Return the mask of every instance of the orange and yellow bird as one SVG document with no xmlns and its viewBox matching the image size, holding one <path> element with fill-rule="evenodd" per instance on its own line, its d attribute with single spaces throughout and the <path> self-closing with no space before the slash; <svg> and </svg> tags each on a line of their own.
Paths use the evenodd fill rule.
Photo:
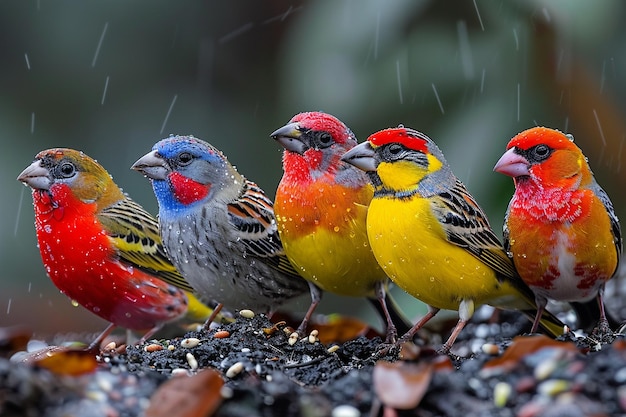
<svg viewBox="0 0 626 417">
<path fill-rule="evenodd" d="M 548 299 L 564 301 L 586 301 L 596 297 L 600 308 L 600 329 L 608 329 L 603 298 L 605 283 L 616 273 L 622 249 L 620 225 L 609 197 L 595 180 L 586 158 L 571 136 L 550 128 L 536 127 L 524 131 L 513 137 L 507 146 L 507 150 L 494 167 L 495 171 L 513 177 L 515 186 L 515 191 L 506 213 L 504 229 L 505 245 L 521 277 L 535 293 L 539 309 L 533 328 L 537 327 Z"/>
<path fill-rule="evenodd" d="M 386 294 L 387 277 L 376 261 L 368 242 L 366 228 L 367 208 L 373 196 L 373 188 L 366 173 L 340 160 L 343 154 L 357 144 L 356 137 L 348 127 L 334 116 L 320 112 L 306 112 L 295 115 L 288 124 L 273 132 L 271 136 L 285 148 L 283 155 L 283 176 L 277 188 L 274 206 L 279 233 L 286 255 L 299 272 L 311 285 L 312 304 L 298 332 L 304 331 L 310 317 L 320 300 L 322 290 L 343 296 L 364 297 L 377 300 L 387 327 L 387 340 L 396 340 L 396 326 L 408 329 L 396 307 Z"/>
</svg>

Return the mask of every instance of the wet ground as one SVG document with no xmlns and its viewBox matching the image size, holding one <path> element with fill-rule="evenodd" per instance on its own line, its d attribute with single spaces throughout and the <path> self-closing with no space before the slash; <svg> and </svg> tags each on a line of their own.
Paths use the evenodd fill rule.
<svg viewBox="0 0 626 417">
<path fill-rule="evenodd" d="M 461 416 L 607 416 L 626 415 L 626 342 L 619 336 L 611 343 L 571 335 L 558 342 L 541 335 L 515 336 L 527 330 L 528 320 L 513 313 L 494 314 L 487 309 L 465 328 L 453 350 L 457 355 L 439 356 L 434 351 L 441 339 L 422 332 L 422 346 L 408 345 L 402 350 L 380 354 L 381 339 L 370 334 L 337 344 L 325 341 L 324 331 L 294 338 L 284 323 L 271 323 L 263 314 L 249 318 L 238 316 L 234 322 L 204 331 L 194 331 L 172 339 L 155 340 L 140 346 L 118 346 L 112 343 L 97 356 L 96 370 L 79 376 L 60 375 L 79 366 L 72 355 L 63 359 L 60 365 L 16 363 L 0 359 L 0 414 L 4 416 L 216 416 L 227 417 L 250 416 Z"/>
</svg>

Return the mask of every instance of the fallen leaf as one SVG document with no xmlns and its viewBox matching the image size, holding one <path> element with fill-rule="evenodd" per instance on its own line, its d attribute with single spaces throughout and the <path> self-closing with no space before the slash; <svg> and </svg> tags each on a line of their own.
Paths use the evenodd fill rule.
<svg viewBox="0 0 626 417">
<path fill-rule="evenodd" d="M 145 413 L 145 417 L 169 417 L 173 416 L 184 417 L 207 417 L 213 415 L 222 402 L 221 389 L 224 383 L 220 373 L 212 369 L 206 369 L 190 377 L 185 376 L 175 377 L 162 384 L 152 396 L 148 407 Z"/>
<path fill-rule="evenodd" d="M 433 367 L 432 363 L 423 361 L 418 363 L 400 362 L 392 362 L 380 361 L 376 363 L 373 372 L 373 381 L 375 393 L 383 404 L 391 408 L 404 410 L 416 408 L 428 389 L 432 377 Z"/>
<path fill-rule="evenodd" d="M 355 318 L 333 314 L 326 316 L 326 321 L 322 323 L 318 322 L 313 322 L 309 324 L 309 328 L 317 329 L 319 332 L 317 337 L 322 344 L 327 345 L 333 343 L 341 344 L 355 339 L 361 336 L 367 335 L 372 330 L 367 323 Z"/>
<path fill-rule="evenodd" d="M 549 348 L 560 349 L 577 353 L 579 352 L 574 343 L 557 341 L 544 335 L 536 335 L 534 336 L 518 336 L 513 338 L 512 342 L 502 355 L 487 362 L 481 371 L 484 374 L 490 374 L 507 372 L 515 368 L 523 358 L 536 352 L 542 349 Z"/>
<path fill-rule="evenodd" d="M 48 370 L 58 375 L 62 375 L 77 376 L 93 372 L 98 366 L 98 361 L 93 353 L 83 348 L 77 349 L 78 348 L 55 346 L 50 346 L 40 350 L 26 355 L 22 360 L 23 363 L 35 365 Z"/>
<path fill-rule="evenodd" d="M 31 336 L 31 331 L 24 326 L 16 325 L 18 326 L 4 327 L 0 328 L 0 357 L 8 358 L 14 353 L 18 351 L 26 350 L 27 344 Z"/>
</svg>

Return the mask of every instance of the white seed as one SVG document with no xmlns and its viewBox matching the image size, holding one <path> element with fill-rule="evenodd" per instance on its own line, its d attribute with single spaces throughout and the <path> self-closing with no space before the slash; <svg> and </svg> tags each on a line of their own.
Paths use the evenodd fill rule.
<svg viewBox="0 0 626 417">
<path fill-rule="evenodd" d="M 290 334 L 288 341 L 289 345 L 292 346 L 298 341 L 299 336 L 297 332 L 294 332 Z"/>
<path fill-rule="evenodd" d="M 338 349 L 339 351 L 340 346 L 338 345 L 334 345 L 330 347 L 327 350 L 328 353 L 333 353 L 337 351 Z"/>
<path fill-rule="evenodd" d="M 244 318 L 250 319 L 254 318 L 255 314 L 252 310 L 246 309 L 244 309 L 239 311 L 239 315 Z"/>
<path fill-rule="evenodd" d="M 317 337 L 319 333 L 319 331 L 315 329 L 311 331 L 308 337 L 308 339 L 309 343 L 313 344 L 320 339 Z"/>
<path fill-rule="evenodd" d="M 333 417 L 357 417 L 361 416 L 361 413 L 358 409 L 351 405 L 339 405 L 332 410 L 331 415 Z"/>
<path fill-rule="evenodd" d="M 225 376 L 232 379 L 233 378 L 242 372 L 244 368 L 244 364 L 241 362 L 236 362 L 235 364 L 231 365 L 228 369 L 225 374 Z"/>
<path fill-rule="evenodd" d="M 173 351 L 177 348 L 173 345 L 169 345 L 167 349 L 170 351 Z"/>
<path fill-rule="evenodd" d="M 192 370 L 196 370 L 198 367 L 198 363 L 196 359 L 193 354 L 189 353 L 186 354 L 186 359 L 191 369 Z"/>
<path fill-rule="evenodd" d="M 103 349 L 103 351 L 107 352 L 110 351 L 115 350 L 117 347 L 116 343 L 112 341 L 113 342 L 108 343 Z"/>
<path fill-rule="evenodd" d="M 486 354 L 494 356 L 498 354 L 499 354 L 499 349 L 498 345 L 491 343 L 486 343 L 481 346 L 482 351 Z"/>
<path fill-rule="evenodd" d="M 171 373 L 173 377 L 185 376 L 189 375 L 188 370 L 183 368 L 176 368 L 172 370 Z"/>
<path fill-rule="evenodd" d="M 196 338 L 185 338 L 187 339 L 183 339 L 180 344 L 182 348 L 192 348 L 197 346 L 200 342 L 200 340 Z"/>
</svg>

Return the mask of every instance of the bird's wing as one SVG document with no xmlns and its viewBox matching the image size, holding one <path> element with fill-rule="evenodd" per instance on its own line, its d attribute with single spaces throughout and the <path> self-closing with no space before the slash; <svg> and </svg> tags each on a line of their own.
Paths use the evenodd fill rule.
<svg viewBox="0 0 626 417">
<path fill-rule="evenodd" d="M 491 228 L 483 211 L 461 182 L 456 180 L 455 184 L 449 191 L 438 193 L 438 199 L 434 199 L 435 204 L 434 209 L 447 236 L 448 241 L 465 249 L 493 269 L 500 275 L 510 278 L 517 276 L 513 264 L 506 254 L 498 238 Z"/>
<path fill-rule="evenodd" d="M 273 203 L 255 183 L 246 180 L 246 185 L 238 199 L 228 204 L 229 221 L 236 231 L 238 241 L 244 244 L 247 254 L 261 259 L 267 264 L 288 275 L 300 277 L 298 273 L 285 255 L 278 233 L 273 210 Z"/>
<path fill-rule="evenodd" d="M 109 235 L 121 261 L 156 276 L 164 281 L 182 289 L 193 292 L 193 289 L 168 259 L 159 234 L 157 220 L 140 206 L 128 197 L 102 210 L 98 215 L 99 220 Z"/>
</svg>

